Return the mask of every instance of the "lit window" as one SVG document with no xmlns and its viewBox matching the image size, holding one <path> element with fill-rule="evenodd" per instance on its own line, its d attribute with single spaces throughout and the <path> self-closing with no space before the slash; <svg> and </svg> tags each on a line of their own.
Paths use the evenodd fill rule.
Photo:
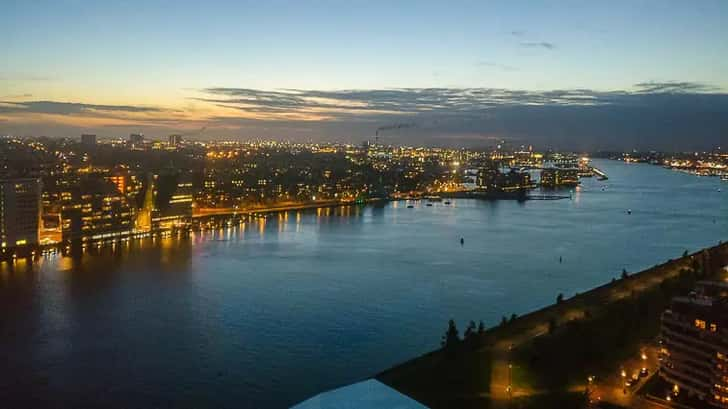
<svg viewBox="0 0 728 409">
<path fill-rule="evenodd" d="M 715 323 L 711 323 L 710 326 L 710 331 L 713 332 L 717 332 L 717 325 Z"/>
<path fill-rule="evenodd" d="M 706 328 L 706 322 L 703 320 L 696 319 L 695 322 L 695 326 L 700 329 L 703 330 L 707 329 Z"/>
</svg>

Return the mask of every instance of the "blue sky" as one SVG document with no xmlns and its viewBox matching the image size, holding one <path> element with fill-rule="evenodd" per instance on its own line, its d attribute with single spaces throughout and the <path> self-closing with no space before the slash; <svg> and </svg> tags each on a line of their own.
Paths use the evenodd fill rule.
<svg viewBox="0 0 728 409">
<path fill-rule="evenodd" d="M 108 105 L 136 105 L 160 107 L 175 111 L 154 125 L 152 113 L 115 119 L 108 124 L 118 126 L 124 121 L 136 121 L 139 127 L 157 126 L 162 134 L 171 121 L 181 121 L 177 127 L 194 127 L 201 121 L 227 116 L 257 119 L 253 112 L 205 103 L 205 88 L 225 88 L 265 90 L 372 90 L 397 88 L 498 89 L 533 91 L 588 89 L 596 92 L 636 90 L 635 84 L 685 82 L 705 85 L 722 94 L 728 85 L 728 1 L 505 1 L 501 2 L 307 1 L 208 2 L 164 1 L 3 1 L 0 23 L 5 39 L 0 45 L 5 62 L 0 66 L 0 100 L 8 102 L 50 101 Z M 14 111 L 0 116 L 0 130 L 33 132 L 33 124 L 58 122 L 59 129 L 103 126 L 104 122 L 86 115 L 79 120 L 53 118 L 48 111 L 34 117 Z M 330 116 L 314 115 L 300 120 L 327 121 Z M 292 119 L 268 115 L 260 121 Z M 229 125 L 223 133 L 236 133 Z"/>
</svg>

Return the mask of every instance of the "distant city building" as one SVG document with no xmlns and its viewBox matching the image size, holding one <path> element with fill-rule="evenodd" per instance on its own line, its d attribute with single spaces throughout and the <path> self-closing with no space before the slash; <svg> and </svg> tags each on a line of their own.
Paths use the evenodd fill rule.
<svg viewBox="0 0 728 409">
<path fill-rule="evenodd" d="M 97 136 L 94 134 L 82 134 L 81 136 L 81 140 L 82 144 L 87 145 L 96 145 L 97 143 Z"/>
<path fill-rule="evenodd" d="M 142 134 L 130 134 L 129 139 L 130 144 L 134 146 L 143 144 L 144 140 L 144 135 Z"/>
<path fill-rule="evenodd" d="M 181 144 L 183 139 L 182 140 L 182 135 L 177 134 L 173 134 L 168 136 L 168 144 L 173 147 Z"/>
<path fill-rule="evenodd" d="M 660 353 L 661 363 L 659 375 L 666 381 L 673 385 L 675 390 L 698 398 L 718 407 L 728 408 L 728 282 L 708 282 L 698 282 L 697 289 L 688 296 L 674 298 L 669 309 L 663 312 L 661 322 L 661 348 Z"/>
<path fill-rule="evenodd" d="M 0 180 L 0 245 L 5 248 L 38 244 L 41 212 L 41 195 L 42 189 L 40 180 L 35 178 L 17 178 Z"/>
</svg>

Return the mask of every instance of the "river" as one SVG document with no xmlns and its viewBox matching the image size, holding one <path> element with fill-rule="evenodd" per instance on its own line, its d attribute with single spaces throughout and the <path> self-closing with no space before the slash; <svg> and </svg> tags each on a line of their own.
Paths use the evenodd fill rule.
<svg viewBox="0 0 728 409">
<path fill-rule="evenodd" d="M 0 401 L 24 407 L 201 408 L 277 408 L 291 405 L 321 391 L 366 378 L 397 363 L 436 348 L 450 318 L 455 319 L 462 330 L 470 319 L 495 326 L 503 315 L 521 314 L 553 302 L 559 292 L 569 296 L 617 278 L 623 269 L 633 272 L 728 238 L 728 183 L 667 170 L 656 166 L 597 160 L 595 164 L 609 175 L 607 182 L 587 179 L 564 200 L 515 202 L 456 199 L 451 204 L 419 202 L 410 210 L 403 201 L 374 206 L 294 211 L 216 231 L 196 232 L 189 238 L 150 239 L 89 250 L 79 259 L 54 255 L 32 262 L 24 260 L 0 265 L 0 345 L 6 357 L 0 376 Z"/>
</svg>

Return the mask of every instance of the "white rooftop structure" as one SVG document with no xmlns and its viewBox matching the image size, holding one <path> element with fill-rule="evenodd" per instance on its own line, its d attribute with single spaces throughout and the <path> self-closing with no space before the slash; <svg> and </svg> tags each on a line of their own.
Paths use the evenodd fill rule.
<svg viewBox="0 0 728 409">
<path fill-rule="evenodd" d="M 371 379 L 365 381 L 346 386 L 326 392 L 322 393 L 292 407 L 292 409 L 406 409 L 419 409 L 427 407 L 403 394 L 376 380 Z"/>
</svg>

